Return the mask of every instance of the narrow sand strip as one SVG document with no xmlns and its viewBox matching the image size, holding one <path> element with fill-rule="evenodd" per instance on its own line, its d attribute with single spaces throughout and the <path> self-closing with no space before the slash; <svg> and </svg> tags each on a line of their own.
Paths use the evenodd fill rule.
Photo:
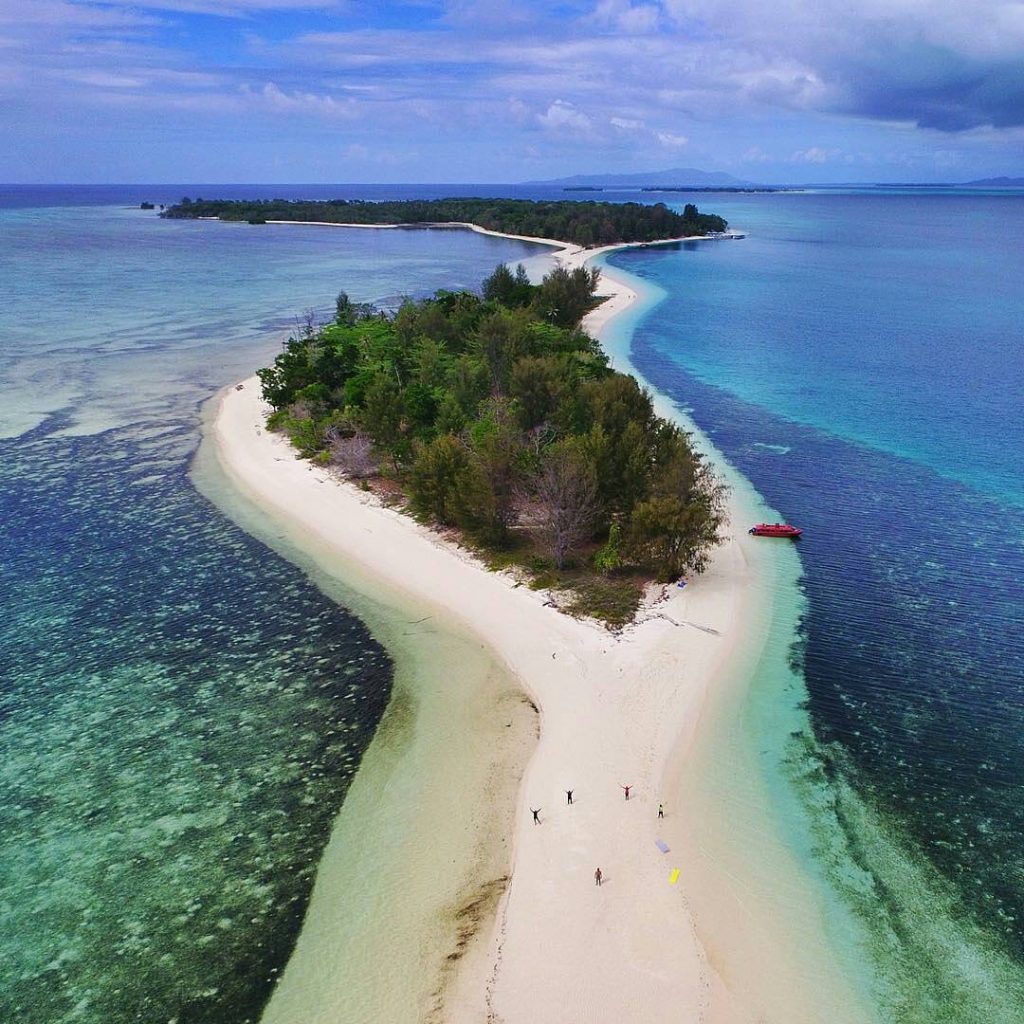
<svg viewBox="0 0 1024 1024">
<path fill-rule="evenodd" d="M 523 780 L 511 886 L 500 914 L 484 979 L 465 971 L 445 1018 L 449 1020 L 479 1020 L 486 1005 L 505 1021 L 550 1022 L 698 1019 L 712 984 L 676 887 L 667 885 L 671 858 L 656 849 L 658 784 L 666 758 L 680 736 L 694 730 L 706 691 L 741 637 L 750 577 L 740 542 L 733 539 L 721 548 L 710 571 L 682 591 L 672 587 L 653 615 L 618 640 L 596 625 L 577 622 L 544 605 L 543 596 L 491 573 L 429 531 L 295 457 L 286 440 L 261 428 L 266 411 L 254 379 L 224 395 L 214 429 L 222 458 L 261 502 L 380 577 L 465 623 L 495 651 L 537 703 L 542 716 L 541 739 Z M 606 881 L 598 891 L 592 875 L 600 865 Z M 534 826 L 529 807 L 540 808 L 542 825 Z M 574 805 L 567 807 L 565 789 L 574 789 Z M 634 786 L 628 803 L 619 785 Z"/>
<path fill-rule="evenodd" d="M 254 379 L 224 394 L 212 431 L 224 466 L 267 508 L 389 585 L 459 620 L 490 647 L 536 702 L 542 715 L 541 739 L 524 777 L 515 832 L 511 882 L 490 935 L 484 935 L 447 994 L 444 1021 L 500 1020 L 512 1024 L 733 1019 L 731 1000 L 707 963 L 684 903 L 685 882 L 668 884 L 674 857 L 657 849 L 659 788 L 668 758 L 676 759 L 695 733 L 706 696 L 751 632 L 753 581 L 742 530 L 718 549 L 709 572 L 682 590 L 673 588 L 619 639 L 593 624 L 577 622 L 546 606 L 542 595 L 484 569 L 458 547 L 296 457 L 286 441 L 262 428 L 266 410 Z M 606 275 L 604 288 L 613 296 L 587 319 L 594 334 L 636 297 L 630 289 Z M 602 252 L 558 245 L 563 265 L 580 265 Z M 346 1021 L 345 1007 L 325 1007 L 328 1020 Z M 593 882 L 597 866 L 605 873 L 600 889 Z M 540 808 L 541 825 L 534 825 L 530 808 Z M 565 790 L 572 788 L 575 802 L 568 807 Z M 620 785 L 633 786 L 628 803 Z"/>
</svg>

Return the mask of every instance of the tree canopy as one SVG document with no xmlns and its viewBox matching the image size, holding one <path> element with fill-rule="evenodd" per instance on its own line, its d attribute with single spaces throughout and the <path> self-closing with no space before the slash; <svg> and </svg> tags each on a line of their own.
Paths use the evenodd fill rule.
<svg viewBox="0 0 1024 1024">
<path fill-rule="evenodd" d="M 573 574 L 570 584 L 583 587 L 599 580 L 627 579 L 635 595 L 646 577 L 670 580 L 704 567 L 722 522 L 723 487 L 683 430 L 654 414 L 651 396 L 631 377 L 612 370 L 598 344 L 580 326 L 580 319 L 594 305 L 598 271 L 557 269 L 535 286 L 520 272 L 501 266 L 482 285 L 482 295 L 441 291 L 428 299 L 407 302 L 390 316 L 338 297 L 337 320 L 321 328 L 309 324 L 288 340 L 272 365 L 259 371 L 264 396 L 274 409 L 269 425 L 284 429 L 303 455 L 334 465 L 339 472 L 366 485 L 373 478 L 389 495 L 399 493 L 417 518 L 456 530 L 494 556 L 501 553 L 538 573 Z"/>
</svg>

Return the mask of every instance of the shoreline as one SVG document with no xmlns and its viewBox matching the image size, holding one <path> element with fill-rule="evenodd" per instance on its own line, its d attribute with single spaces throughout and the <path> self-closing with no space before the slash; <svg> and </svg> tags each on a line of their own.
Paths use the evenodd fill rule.
<svg viewBox="0 0 1024 1024">
<path fill-rule="evenodd" d="M 693 235 L 642 242 L 629 242 L 613 243 L 598 247 L 587 247 L 557 239 L 535 236 L 527 236 L 487 229 L 470 222 L 434 222 L 399 224 L 366 224 L 342 222 L 275 220 L 264 221 L 266 225 L 284 226 L 291 225 L 368 230 L 469 230 L 479 234 L 549 247 L 558 251 L 546 255 L 558 262 L 573 261 L 573 265 L 583 265 L 618 249 L 651 248 L 693 242 L 717 242 L 746 237 L 742 233 L 729 231 L 715 235 Z M 590 320 L 596 310 L 583 319 L 594 333 L 599 330 Z M 196 218 L 220 223 L 246 223 L 239 221 L 224 221 L 219 218 Z M 631 292 L 629 287 L 617 287 L 611 295 L 616 298 L 620 291 Z M 626 300 L 626 306 L 634 300 L 635 296 Z"/>
<path fill-rule="evenodd" d="M 220 458 L 255 499 L 380 580 L 449 617 L 479 637 L 530 696 L 541 714 L 541 736 L 527 767 L 517 803 L 510 886 L 497 911 L 494 930 L 483 943 L 486 955 L 472 957 L 446 999 L 445 1021 L 480 1019 L 485 1004 L 506 1021 L 569 1020 L 585 997 L 590 1021 L 665 1020 L 681 1008 L 701 1015 L 708 987 L 725 992 L 710 972 L 676 888 L 668 886 L 669 860 L 655 848 L 658 787 L 664 764 L 680 733 L 694 730 L 710 682 L 739 639 L 749 581 L 744 555 L 735 538 L 718 549 L 712 568 L 684 590 L 673 588 L 653 615 L 616 637 L 597 625 L 575 620 L 544 605 L 544 595 L 512 584 L 407 517 L 368 500 L 363 493 L 294 458 L 287 440 L 261 430 L 263 407 L 251 382 L 223 397 L 213 428 Z M 601 865 L 608 882 L 595 902 L 592 874 Z M 530 805 L 542 807 L 543 830 L 533 826 Z M 636 787 L 629 803 L 622 800 L 622 779 Z M 567 787 L 576 790 L 574 807 L 563 807 Z"/>
<path fill-rule="evenodd" d="M 340 1021 L 438 1021 L 438 987 L 450 978 L 466 903 L 507 872 L 508 846 L 520 776 L 536 741 L 537 714 L 515 681 L 482 643 L 445 611 L 388 582 L 269 505 L 223 457 L 212 433 L 220 402 L 216 398 L 206 405 L 204 438 L 191 473 L 195 486 L 244 530 L 305 571 L 314 585 L 364 622 L 395 663 L 390 702 L 362 759 L 317 866 L 316 880 L 296 944 L 261 1019 L 266 1024 L 336 1024 Z"/>
<path fill-rule="evenodd" d="M 709 570 L 682 590 L 666 587 L 661 601 L 618 637 L 544 606 L 544 595 L 514 585 L 509 577 L 487 571 L 462 549 L 296 457 L 286 440 L 263 430 L 263 407 L 253 379 L 221 396 L 211 434 L 224 469 L 272 516 L 335 552 L 360 574 L 437 612 L 483 643 L 541 711 L 541 732 L 517 794 L 508 883 L 442 998 L 439 1020 L 565 1021 L 584 1014 L 589 1021 L 663 1020 L 746 1021 L 761 1013 L 721 978 L 719 957 L 709 955 L 686 895 L 686 882 L 669 885 L 669 870 L 683 865 L 683 819 L 673 804 L 673 778 L 695 745 L 719 683 L 758 660 L 771 612 L 757 606 L 767 564 L 760 549 L 732 525 L 746 513 L 730 498 L 728 538 L 716 551 Z M 583 322 L 617 362 L 623 357 L 606 345 L 608 327 L 640 298 L 629 282 L 602 268 L 603 301 Z M 571 269 L 629 245 L 586 249 L 549 239 L 502 236 L 558 248 L 551 257 Z M 265 1020 L 302 1020 L 281 1014 L 276 993 Z M 595 895 L 592 874 L 601 865 L 608 883 Z M 664 835 L 678 851 L 662 855 L 653 842 Z M 655 811 L 665 801 L 669 818 L 659 830 Z M 543 828 L 533 826 L 530 806 L 541 806 Z M 627 804 L 618 787 L 626 781 L 637 789 Z M 323 1019 L 348 1020 L 337 1003 Z M 575 789 L 573 807 L 564 806 L 567 788 Z M 815 1020 L 811 1007 L 793 1020 Z M 279 989 L 288 984 L 291 962 Z"/>
<path fill-rule="evenodd" d="M 766 771 L 761 761 L 768 746 L 781 766 L 787 735 L 806 726 L 805 713 L 790 692 L 804 684 L 789 660 L 806 608 L 800 581 L 804 569 L 794 545 L 753 542 L 747 543 L 754 579 L 755 614 L 745 625 L 753 635 L 717 679 L 694 736 L 681 737 L 666 766 L 666 789 L 675 803 L 694 812 L 684 827 L 672 826 L 676 846 L 692 884 L 687 899 L 702 942 L 744 1010 L 743 1021 L 775 1020 L 816 1024 L 825 1019 L 840 1024 L 879 1024 L 872 1002 L 873 980 L 863 975 L 860 955 L 848 956 L 864 939 L 849 932 L 848 908 L 837 905 L 835 894 L 819 876 L 819 867 L 800 859 L 795 848 L 808 841 L 812 825 L 801 810 L 795 822 L 779 805 L 795 799 L 778 793 L 778 767 Z M 683 408 L 645 379 L 632 362 L 631 345 L 634 323 L 662 297 L 659 290 L 620 268 L 601 268 L 636 297 L 617 321 L 606 323 L 601 343 L 615 369 L 636 376 L 652 393 L 656 413 L 689 431 L 730 487 L 730 517 L 753 522 L 778 517 L 748 480 L 736 470 Z"/>
</svg>

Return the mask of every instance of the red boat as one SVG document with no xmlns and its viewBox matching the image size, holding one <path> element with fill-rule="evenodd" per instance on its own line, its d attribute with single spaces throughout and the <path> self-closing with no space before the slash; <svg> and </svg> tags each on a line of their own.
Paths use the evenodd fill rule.
<svg viewBox="0 0 1024 1024">
<path fill-rule="evenodd" d="M 779 523 L 773 524 L 761 523 L 750 528 L 748 532 L 752 535 L 759 536 L 793 538 L 799 537 L 802 533 L 802 529 L 788 524 Z"/>
</svg>

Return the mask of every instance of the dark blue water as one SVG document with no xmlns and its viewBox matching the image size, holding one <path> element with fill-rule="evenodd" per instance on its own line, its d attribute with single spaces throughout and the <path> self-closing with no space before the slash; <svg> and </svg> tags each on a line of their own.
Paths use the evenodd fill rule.
<svg viewBox="0 0 1024 1024">
<path fill-rule="evenodd" d="M 391 663 L 360 622 L 314 588 L 301 572 L 237 528 L 194 490 L 187 473 L 200 436 L 199 406 L 213 392 L 266 364 L 304 307 L 330 307 L 340 288 L 359 301 L 478 283 L 500 261 L 528 258 L 536 248 L 469 233 L 368 232 L 297 228 L 261 234 L 215 224 L 172 225 L 140 211 L 102 204 L 125 199 L 117 189 L 41 190 L 31 203 L 0 204 L 1 350 L 5 361 L 0 390 L 0 936 L 0 1021 L 22 1024 L 255 1021 L 290 953 L 329 830 L 390 695 Z"/>
<path fill-rule="evenodd" d="M 1016 1018 L 981 1013 L 973 986 L 983 979 L 1000 1007 L 1024 1007 L 1024 976 L 1006 964 L 1024 965 L 1024 643 L 1020 578 L 1024 577 L 1024 288 L 1024 197 L 872 196 L 771 196 L 725 214 L 736 224 L 746 211 L 753 236 L 741 242 L 616 254 L 610 262 L 663 288 L 668 296 L 640 323 L 633 340 L 634 362 L 648 379 L 691 409 L 694 419 L 775 509 L 807 530 L 799 546 L 809 607 L 793 657 L 802 665 L 813 736 L 794 740 L 793 772 L 832 791 L 830 812 L 845 834 L 846 855 L 870 881 L 849 894 L 876 934 L 879 966 L 892 983 L 890 1019 L 972 1021 Z M 894 866 L 894 850 L 915 865 L 916 892 Z M 941 942 L 919 926 L 928 919 L 949 924 Z"/>
</svg>

